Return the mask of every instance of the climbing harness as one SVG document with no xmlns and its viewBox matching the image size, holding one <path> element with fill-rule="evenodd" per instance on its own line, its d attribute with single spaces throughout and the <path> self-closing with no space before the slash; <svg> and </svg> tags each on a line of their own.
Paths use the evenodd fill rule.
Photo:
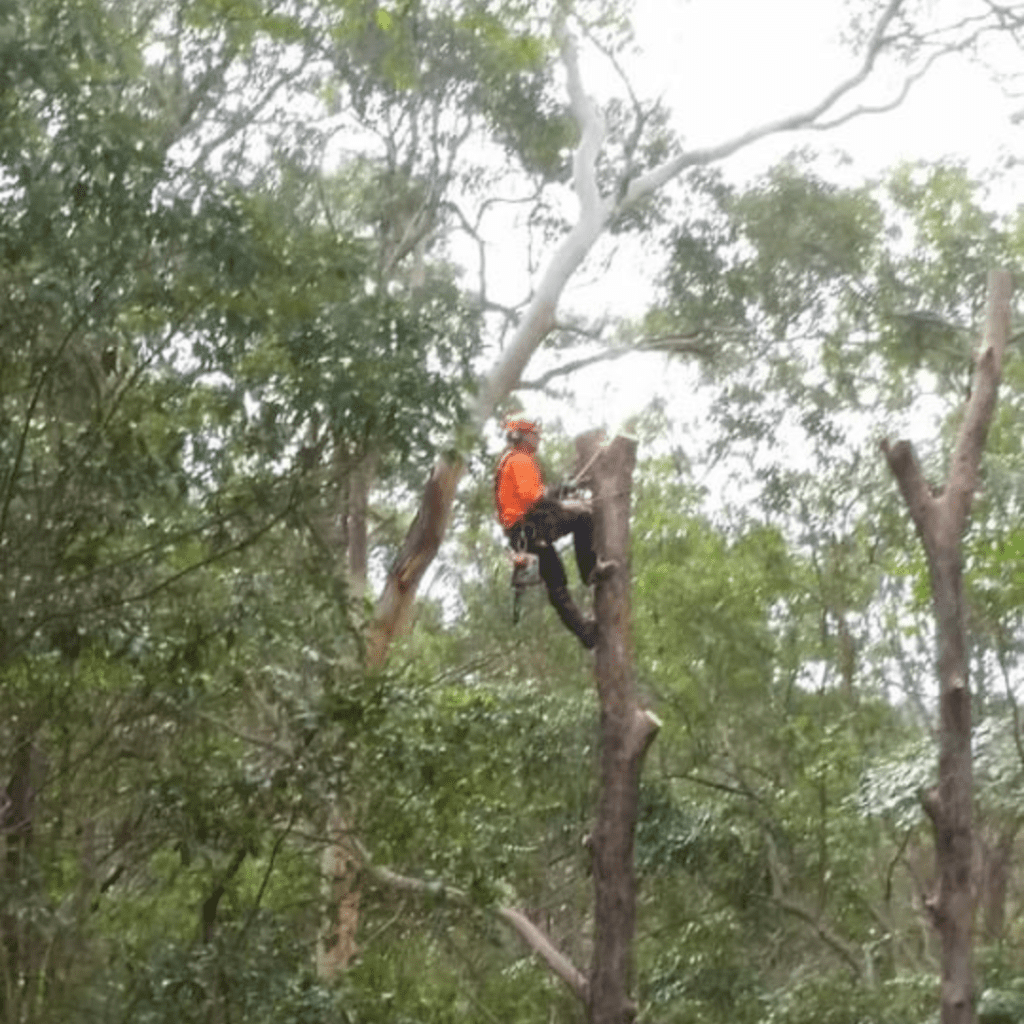
<svg viewBox="0 0 1024 1024">
<path fill-rule="evenodd" d="M 540 574 L 540 562 L 537 554 L 527 550 L 528 540 L 526 530 L 520 528 L 512 541 L 511 557 L 512 571 L 510 585 L 513 593 L 512 616 L 513 625 L 519 625 L 522 613 L 521 605 L 524 595 L 544 582 Z M 600 453 L 599 446 L 582 468 L 561 488 L 559 497 L 563 504 L 590 508 L 590 501 L 570 497 L 580 489 L 580 484 Z M 508 451 L 501 460 L 494 475 L 494 486 L 496 496 L 502 470 L 512 451 Z M 537 540 L 538 545 L 547 543 Z"/>
</svg>

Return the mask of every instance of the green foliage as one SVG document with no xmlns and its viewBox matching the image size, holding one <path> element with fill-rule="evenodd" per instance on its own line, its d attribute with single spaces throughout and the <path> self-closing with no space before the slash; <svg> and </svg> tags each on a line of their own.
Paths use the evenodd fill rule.
<svg viewBox="0 0 1024 1024">
<path fill-rule="evenodd" d="M 421 2 L 403 3 L 395 16 L 372 3 L 357 4 L 336 31 L 335 70 L 351 104 L 361 119 L 369 121 L 388 105 L 403 108 L 410 123 L 439 110 L 459 110 L 462 116 L 488 124 L 492 137 L 531 174 L 562 177 L 573 136 L 572 121 L 552 89 L 552 49 L 546 40 L 545 12 L 516 0 L 493 3 L 475 1 L 470 3 L 437 5 Z"/>
<path fill-rule="evenodd" d="M 761 1008 L 756 976 L 750 969 L 744 949 L 742 925 L 732 914 L 721 912 L 706 912 L 686 925 L 668 951 L 657 956 L 644 979 L 642 995 L 651 1011 L 667 1022 L 698 1020 L 732 1020 L 737 1022 L 758 1020 Z"/>
<path fill-rule="evenodd" d="M 932 1011 L 935 1004 L 936 979 L 927 975 L 902 975 L 873 988 L 858 984 L 845 975 L 814 975 L 808 974 L 768 1000 L 767 1012 L 762 1019 L 769 1024 L 859 1024 L 865 1020 L 876 1024 L 905 1024 L 910 1021 L 925 1024 L 933 1019 Z"/>
<path fill-rule="evenodd" d="M 660 698 L 678 705 L 692 742 L 700 743 L 708 713 L 721 714 L 725 706 L 753 707 L 768 699 L 775 641 L 766 625 L 769 610 L 788 593 L 791 569 L 781 538 L 773 530 L 757 528 L 731 542 L 699 518 L 684 513 L 694 499 L 661 468 L 640 483 L 633 524 L 636 604 L 635 635 L 643 682 Z"/>
<path fill-rule="evenodd" d="M 988 268 L 1013 261 L 1007 224 L 981 207 L 980 188 L 959 165 L 902 168 L 886 185 L 843 188 L 818 178 L 794 157 L 742 192 L 703 170 L 690 178 L 694 211 L 673 233 L 670 260 L 664 276 L 665 299 L 653 320 L 686 329 L 724 331 L 710 375 L 723 383 L 716 414 L 729 442 L 763 443 L 787 420 L 786 407 L 819 410 L 796 427 L 806 434 L 806 447 L 826 458 L 844 442 L 843 415 L 868 403 L 882 409 L 902 409 L 938 378 L 948 407 L 963 400 L 969 373 L 970 332 L 978 324 Z"/>
<path fill-rule="evenodd" d="M 460 419 L 478 321 L 447 266 L 432 264 L 415 294 L 381 283 L 361 204 L 350 198 L 338 232 L 301 147 L 285 144 L 295 122 L 284 113 L 273 120 L 282 151 L 257 175 L 244 140 L 266 105 L 295 85 L 292 70 L 325 7 L 272 12 L 261 5 L 180 4 L 174 11 L 35 0 L 3 15 L 0 111 L 0 570 L 9 582 L 0 598 L 4 858 L 0 878 L 0 1017 L 25 1021 L 62 1020 L 338 1020 L 338 997 L 307 977 L 321 910 L 316 835 L 328 804 L 356 785 L 357 739 L 383 719 L 381 681 L 363 676 L 359 636 L 334 565 L 309 543 L 307 522 L 320 513 L 318 463 L 326 450 L 381 448 L 380 471 L 410 480 Z"/>
<path fill-rule="evenodd" d="M 591 781 L 576 771 L 590 732 L 590 713 L 585 701 L 568 701 L 541 693 L 535 685 L 511 689 L 464 680 L 452 686 L 416 688 L 407 684 L 391 694 L 387 717 L 359 757 L 357 768 L 365 779 L 363 821 L 379 857 L 416 875 L 439 878 L 470 891 L 484 903 L 500 898 L 503 886 L 527 887 L 546 846 L 572 845 L 584 830 Z"/>
<path fill-rule="evenodd" d="M 0 722 L 4 793 L 0 806 L 0 1005 L 9 1020 L 333 1022 L 579 1021 L 580 1009 L 487 913 L 497 905 L 522 906 L 581 967 L 589 956 L 591 885 L 583 839 L 593 816 L 596 715 L 588 658 L 537 597 L 516 631 L 509 625 L 507 564 L 491 520 L 489 473 L 458 510 L 443 599 L 427 605 L 394 670 L 364 673 L 360 618 L 341 571 L 355 469 L 373 460 L 382 504 L 418 484 L 439 443 L 462 425 L 484 322 L 443 253 L 454 190 L 494 196 L 496 174 L 466 146 L 484 139 L 540 181 L 565 180 L 573 132 L 557 87 L 546 7 L 515 2 L 275 4 L 188 0 L 170 7 L 85 0 L 0 1 Z M 636 846 L 643 901 L 636 973 L 644 1017 L 702 1022 L 925 1021 L 935 1000 L 917 910 L 925 840 L 915 795 L 934 775 L 928 747 L 908 710 L 915 659 L 908 646 L 920 620 L 923 570 L 872 462 L 855 451 L 860 410 L 907 411 L 922 385 L 958 406 L 986 266 L 1019 250 L 1022 230 L 989 214 L 977 186 L 959 167 L 904 168 L 882 187 L 837 188 L 792 160 L 746 190 L 697 174 L 651 323 L 710 331 L 722 342 L 703 382 L 715 390 L 713 454 L 745 457 L 760 505 L 714 509 L 676 460 L 651 460 L 639 469 L 633 524 L 634 635 L 639 687 L 665 721 L 645 782 Z M 1020 360 L 1010 360 L 976 527 L 967 539 L 968 590 L 980 665 L 1010 673 L 1019 655 Z M 338 806 L 379 865 L 466 892 L 464 901 L 396 894 L 360 876 L 360 957 L 330 986 L 311 977 L 310 956 L 325 913 L 319 865 L 328 808 Z M 980 690 L 976 742 L 980 824 L 996 834 L 1014 824 L 1022 775 L 1009 695 L 992 683 Z M 608 106 L 610 141 L 625 163 L 598 167 L 610 194 L 672 152 L 663 109 L 644 108 L 644 132 L 632 133 L 632 109 Z M 380 140 L 324 178 L 321 102 L 356 135 Z M 988 975 L 981 1015 L 1018 1019 L 1013 955 Z M 610 49 L 624 42 L 621 19 L 605 9 L 576 12 Z M 375 568 L 402 523 L 373 502 Z M 806 440 L 810 465 L 787 467 L 777 455 L 787 434 Z M 613 227 L 647 229 L 664 210 L 652 203 Z"/>
<path fill-rule="evenodd" d="M 685 512 L 639 564 L 638 648 L 661 676 L 659 713 L 683 713 L 686 754 L 663 765 L 672 783 L 659 789 L 659 811 L 638 835 L 639 851 L 656 863 L 696 864 L 705 850 L 724 854 L 688 879 L 692 901 L 731 922 L 736 910 L 709 881 L 750 864 L 757 923 L 784 929 L 792 953 L 802 948 L 815 966 L 759 988 L 774 1020 L 926 1020 L 934 1003 L 929 957 L 914 937 L 916 900 L 932 858 L 920 794 L 936 784 L 932 737 L 918 727 L 934 710 L 933 657 L 926 564 L 880 458 L 864 459 L 874 435 L 906 430 L 932 416 L 934 440 L 917 446 L 927 477 L 937 481 L 963 406 L 990 268 L 1016 263 L 1014 224 L 988 210 L 983 186 L 955 165 L 901 168 L 885 183 L 852 189 L 833 186 L 790 161 L 743 190 L 705 173 L 693 176 L 691 213 L 674 234 L 662 306 L 651 314 L 652 329 L 701 330 L 715 337 L 715 358 L 701 366 L 715 425 L 706 454 L 688 448 L 690 465 L 715 465 L 718 479 L 744 484 L 737 500 L 726 489 L 716 504 L 716 529 L 701 520 L 700 506 L 678 489 L 660 502 Z M 976 836 L 990 852 L 1015 835 L 1020 763 L 1013 681 L 1019 655 L 1015 538 L 1020 509 L 1018 360 L 1011 350 L 964 555 L 975 702 Z M 782 565 L 767 568 L 772 544 L 759 540 L 752 559 L 741 559 L 742 542 L 768 523 L 774 528 Z M 651 649 L 647 606 L 673 608 Z M 777 580 L 786 580 L 760 609 L 752 597 Z M 669 903 L 674 921 L 698 919 L 699 911 Z M 818 927 L 822 944 L 807 945 L 799 921 Z M 676 649 L 687 653 L 662 672 L 662 659 Z M 672 551 L 680 571 L 668 573 L 662 551 Z M 834 978 L 837 962 L 850 974 L 841 987 Z M 705 796 L 693 813 L 692 786 Z M 727 666 L 716 678 L 713 655 Z M 743 581 L 730 594 L 722 581 Z"/>
<path fill-rule="evenodd" d="M 281 920 L 264 914 L 242 927 L 226 927 L 214 943 L 198 946 L 165 940 L 144 958 L 127 944 L 113 951 L 114 966 L 96 987 L 97 997 L 92 1005 L 71 1010 L 68 1022 L 115 1018 L 127 1012 L 141 1024 L 200 1023 L 220 1015 L 255 1022 L 291 1024 L 331 1024 L 363 1020 L 348 1009 L 341 994 L 325 986 L 312 975 L 308 957 L 308 945 Z"/>
<path fill-rule="evenodd" d="M 1015 1024 L 1024 1019 L 1024 999 L 1019 988 L 1010 990 L 992 989 L 983 990 L 979 1000 L 978 1011 L 979 1024 Z"/>
</svg>

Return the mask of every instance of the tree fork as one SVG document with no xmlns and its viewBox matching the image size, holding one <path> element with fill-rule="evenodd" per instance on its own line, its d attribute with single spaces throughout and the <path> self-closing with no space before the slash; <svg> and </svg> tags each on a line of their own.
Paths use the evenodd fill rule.
<svg viewBox="0 0 1024 1024">
<path fill-rule="evenodd" d="M 632 657 L 629 574 L 630 493 L 637 446 L 635 440 L 619 437 L 597 454 L 588 475 L 594 495 L 595 543 L 601 559 L 617 561 L 619 568 L 597 586 L 595 609 L 600 628 L 596 654 L 595 676 L 601 711 L 600 797 L 591 842 L 595 896 L 595 942 L 589 989 L 589 1018 L 592 1024 L 623 1024 L 636 1018 L 636 1007 L 629 995 L 636 913 L 636 883 L 634 867 L 634 843 L 639 805 L 639 781 L 644 758 L 660 727 L 659 719 L 638 705 Z M 578 464 L 585 466 L 592 460 L 598 439 L 592 432 L 577 439 Z"/>
<path fill-rule="evenodd" d="M 928 908 L 941 939 L 941 1024 L 975 1024 L 972 954 L 973 902 L 971 889 L 973 772 L 971 746 L 971 706 L 963 593 L 961 539 L 966 526 L 988 430 L 995 407 L 1004 352 L 1010 335 L 1011 275 L 1005 271 L 994 271 L 989 276 L 985 336 L 977 359 L 970 398 L 957 436 L 945 487 L 936 493 L 927 485 L 910 442 L 882 442 L 881 446 L 926 551 L 936 628 L 937 666 L 940 688 L 940 741 L 938 786 L 921 797 L 934 829 L 938 886 Z"/>
</svg>

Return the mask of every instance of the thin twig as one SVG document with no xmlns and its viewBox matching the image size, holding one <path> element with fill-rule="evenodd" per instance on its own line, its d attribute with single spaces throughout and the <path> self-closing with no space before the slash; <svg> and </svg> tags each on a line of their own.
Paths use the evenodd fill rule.
<svg viewBox="0 0 1024 1024">
<path fill-rule="evenodd" d="M 248 915 L 242 930 L 243 934 L 248 931 L 255 917 L 266 889 L 275 864 L 276 858 L 285 840 L 290 833 L 298 813 L 297 808 L 293 808 L 288 823 L 278 836 L 272 848 L 268 863 L 253 905 Z"/>
</svg>

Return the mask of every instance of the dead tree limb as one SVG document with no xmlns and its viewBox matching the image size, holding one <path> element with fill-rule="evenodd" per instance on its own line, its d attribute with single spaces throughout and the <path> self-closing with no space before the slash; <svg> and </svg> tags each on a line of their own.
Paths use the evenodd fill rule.
<svg viewBox="0 0 1024 1024">
<path fill-rule="evenodd" d="M 928 905 L 942 945 L 941 1024 L 973 1024 L 975 1019 L 972 956 L 972 800 L 971 705 L 963 592 L 961 543 L 978 480 L 981 459 L 996 402 L 1003 358 L 1010 332 L 1011 277 L 1007 271 L 993 271 L 989 278 L 985 335 L 977 358 L 971 394 L 955 443 L 944 488 L 936 491 L 928 487 L 910 442 L 882 443 L 882 449 L 926 551 L 936 628 L 937 666 L 940 687 L 939 784 L 921 800 L 934 827 L 938 888 Z"/>
</svg>

